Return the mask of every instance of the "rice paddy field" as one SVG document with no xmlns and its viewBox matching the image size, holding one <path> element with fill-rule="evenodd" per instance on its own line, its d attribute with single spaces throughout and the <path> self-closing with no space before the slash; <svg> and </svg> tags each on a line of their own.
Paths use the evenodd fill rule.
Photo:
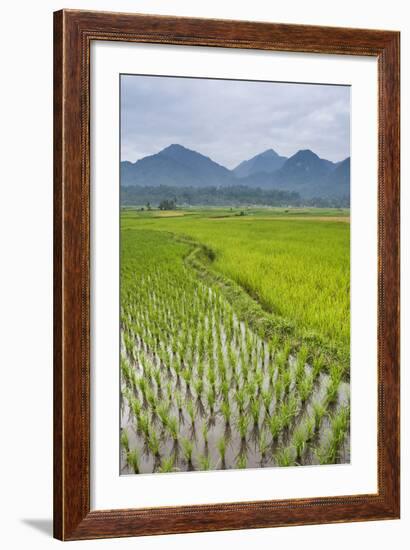
<svg viewBox="0 0 410 550">
<path fill-rule="evenodd" d="M 347 463 L 350 459 L 349 358 L 350 334 L 350 222 L 348 210 L 316 209 L 252 209 L 217 208 L 168 211 L 125 209 L 121 212 L 121 474 Z"/>
</svg>

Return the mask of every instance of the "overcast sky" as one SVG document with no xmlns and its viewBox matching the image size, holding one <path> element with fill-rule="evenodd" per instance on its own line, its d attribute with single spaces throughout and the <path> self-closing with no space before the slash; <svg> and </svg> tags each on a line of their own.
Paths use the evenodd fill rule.
<svg viewBox="0 0 410 550">
<path fill-rule="evenodd" d="M 134 162 L 140 158 L 156 153 L 174 142 L 210 157 L 215 161 L 230 168 L 270 148 L 285 156 L 290 156 L 301 149 L 311 149 L 321 157 L 333 161 L 340 161 L 350 155 L 350 87 L 338 86 L 184 78 L 123 75 L 121 79 L 121 159 Z"/>
</svg>

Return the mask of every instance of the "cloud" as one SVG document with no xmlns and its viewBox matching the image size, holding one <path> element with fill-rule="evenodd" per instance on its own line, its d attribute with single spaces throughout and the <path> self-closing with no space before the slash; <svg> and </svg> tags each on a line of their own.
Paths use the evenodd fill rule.
<svg viewBox="0 0 410 550">
<path fill-rule="evenodd" d="M 350 87 L 342 86 L 207 79 L 127 75 L 122 75 L 121 80 L 121 159 L 133 161 L 157 152 L 172 143 L 178 143 L 208 156 L 231 169 L 243 161 L 271 147 L 281 154 L 289 156 L 301 149 L 311 149 L 323 158 L 338 161 L 350 156 Z"/>
</svg>

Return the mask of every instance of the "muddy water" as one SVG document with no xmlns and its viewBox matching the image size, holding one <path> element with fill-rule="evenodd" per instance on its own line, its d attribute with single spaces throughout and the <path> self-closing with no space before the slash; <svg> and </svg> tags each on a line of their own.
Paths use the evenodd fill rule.
<svg viewBox="0 0 410 550">
<path fill-rule="evenodd" d="M 168 386 L 173 391 L 168 412 L 179 420 L 179 433 L 177 442 L 172 439 L 156 413 L 150 413 L 151 425 L 160 440 L 159 456 L 155 457 L 150 451 L 136 419 L 130 409 L 126 398 L 121 399 L 121 426 L 128 434 L 130 449 L 137 449 L 139 456 L 139 473 L 150 473 L 158 471 L 164 458 L 174 457 L 173 471 L 230 469 L 239 467 L 238 461 L 242 456 L 247 458 L 239 466 L 250 468 L 278 466 L 276 455 L 279 449 L 292 445 L 293 432 L 313 415 L 313 403 L 324 399 L 330 376 L 321 371 L 309 397 L 303 405 L 299 402 L 299 412 L 287 428 L 282 430 L 277 438 L 272 440 L 267 425 L 268 420 L 277 413 L 280 403 L 276 403 L 273 387 L 278 378 L 278 368 L 274 370 L 273 383 L 270 383 L 269 366 L 272 361 L 269 355 L 267 345 L 234 317 L 234 331 L 236 371 L 240 372 L 243 367 L 243 351 L 246 347 L 247 339 L 252 338 L 252 353 L 251 357 L 262 377 L 261 391 L 272 392 L 268 410 L 261 404 L 259 418 L 256 425 L 250 417 L 245 439 L 241 438 L 237 424 L 239 409 L 235 399 L 235 382 L 230 377 L 229 401 L 231 408 L 231 421 L 227 425 L 220 409 L 222 397 L 217 394 L 214 411 L 210 412 L 205 396 L 210 386 L 208 382 L 204 382 L 204 390 L 201 397 L 160 360 L 136 334 L 135 341 L 135 353 L 127 357 L 138 378 L 145 376 L 143 364 L 133 358 L 142 355 L 160 372 L 160 386 L 151 379 L 149 383 L 158 397 L 166 395 Z M 319 428 L 296 463 L 300 465 L 313 465 L 319 463 L 314 449 L 324 444 L 331 436 L 331 424 L 328 416 L 324 416 Z M 211 313 L 206 318 L 206 326 L 216 342 L 217 329 L 221 335 L 223 361 L 228 362 L 228 350 L 233 345 L 228 340 L 224 325 L 215 326 L 215 319 Z M 329 412 L 334 414 L 349 402 L 349 384 L 343 381 L 339 387 L 337 400 Z M 297 397 L 295 382 L 296 359 L 290 355 L 286 367 L 292 375 L 288 395 Z M 350 462 L 350 442 L 348 433 L 338 452 L 337 463 Z M 134 474 L 127 462 L 126 452 L 121 450 L 121 474 Z M 185 438 L 193 444 L 192 460 L 186 460 L 182 442 Z M 262 430 L 266 435 L 267 444 L 264 453 L 260 452 L 258 442 Z M 195 407 L 195 413 L 192 421 L 185 407 L 187 400 L 192 400 Z M 226 451 L 224 461 L 218 451 L 218 441 L 225 439 Z M 135 396 L 142 404 L 143 410 L 149 410 L 139 390 L 133 390 Z M 197 365 L 198 358 L 193 337 L 192 362 Z M 184 405 L 179 411 L 175 397 L 178 391 Z M 245 414 L 250 412 L 250 405 L 248 397 L 244 405 Z M 305 376 L 311 373 L 310 365 L 305 365 Z M 121 352 L 126 357 L 125 346 L 122 340 Z M 217 349 L 214 345 L 213 354 L 217 359 Z M 153 304 L 157 300 L 153 294 Z M 208 435 L 205 440 L 204 429 Z M 171 356 L 173 351 L 167 349 Z"/>
</svg>

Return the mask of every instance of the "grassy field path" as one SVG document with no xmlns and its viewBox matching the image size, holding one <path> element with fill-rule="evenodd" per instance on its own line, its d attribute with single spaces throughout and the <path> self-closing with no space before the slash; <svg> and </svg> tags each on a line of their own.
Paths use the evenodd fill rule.
<svg viewBox="0 0 410 550">
<path fill-rule="evenodd" d="M 348 362 L 350 342 L 350 225 L 344 221 L 346 216 L 340 222 L 326 216 L 315 216 L 290 219 L 272 214 L 269 218 L 265 210 L 254 216 L 234 216 L 230 213 L 208 212 L 178 212 L 178 216 L 160 216 L 130 211 L 122 214 L 122 227 L 146 229 L 168 232 L 201 243 L 213 251 L 212 269 L 234 281 L 253 297 L 264 310 L 296 328 L 298 333 L 334 350 Z"/>
</svg>

